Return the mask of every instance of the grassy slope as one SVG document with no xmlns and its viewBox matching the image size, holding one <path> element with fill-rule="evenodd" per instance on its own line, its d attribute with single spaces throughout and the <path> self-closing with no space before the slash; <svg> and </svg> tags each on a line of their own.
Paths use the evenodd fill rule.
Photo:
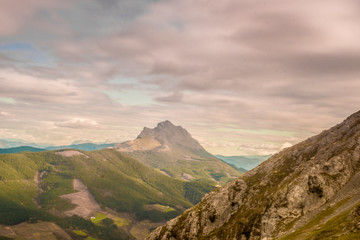
<svg viewBox="0 0 360 240">
<path fill-rule="evenodd" d="M 356 239 L 360 239 L 360 204 L 355 205 L 351 209 L 334 216 L 324 223 L 324 219 L 334 213 L 341 205 L 345 203 L 349 199 L 345 199 L 334 206 L 329 208 L 317 215 L 314 219 L 304 226 L 298 229 L 294 232 L 286 236 L 281 238 L 281 240 L 294 240 L 298 239 L 305 240 L 322 240 L 333 239 L 336 235 L 336 239 L 347 240 Z"/>
<path fill-rule="evenodd" d="M 149 219 L 153 221 L 162 221 L 174 217 L 193 204 L 199 201 L 203 194 L 211 190 L 212 186 L 202 181 L 185 182 L 170 178 L 159 172 L 131 158 L 113 150 L 106 149 L 93 152 L 84 152 L 85 156 L 62 157 L 53 151 L 34 153 L 0 154 L 0 224 L 14 224 L 31 219 L 37 219 L 53 221 L 64 227 L 74 226 L 96 235 L 100 231 L 103 235 L 112 230 L 105 227 L 95 226 L 91 222 L 74 217 L 70 218 L 61 218 L 49 215 L 45 210 L 55 210 L 60 212 L 73 207 L 68 201 L 58 198 L 62 195 L 72 192 L 72 179 L 77 178 L 81 179 L 88 187 L 98 202 L 104 207 L 108 207 L 117 211 L 135 213 L 138 220 Z M 157 204 L 173 207 L 176 211 L 165 212 L 145 209 L 146 204 Z M 37 171 L 46 172 L 41 179 L 42 194 L 38 195 L 38 189 L 34 180 Z M 40 202 L 42 209 L 36 209 L 35 198 Z"/>
<path fill-rule="evenodd" d="M 229 164 L 236 166 L 236 167 L 246 169 L 246 171 L 250 170 L 254 168 L 264 161 L 270 157 L 271 157 L 271 155 L 257 156 L 228 156 L 216 155 L 214 156 L 220 159 Z"/>
<path fill-rule="evenodd" d="M 194 152 L 184 149 L 174 149 L 172 153 L 167 152 L 145 151 L 138 151 L 126 153 L 130 156 L 140 161 L 149 166 L 159 169 L 176 178 L 181 179 L 181 173 L 188 173 L 196 179 L 202 179 L 203 181 L 207 181 L 211 184 L 215 185 L 216 184 L 215 180 L 222 184 L 227 182 L 232 179 L 228 176 L 235 177 L 240 176 L 243 172 L 236 169 L 216 158 L 205 151 L 199 152 Z"/>
</svg>

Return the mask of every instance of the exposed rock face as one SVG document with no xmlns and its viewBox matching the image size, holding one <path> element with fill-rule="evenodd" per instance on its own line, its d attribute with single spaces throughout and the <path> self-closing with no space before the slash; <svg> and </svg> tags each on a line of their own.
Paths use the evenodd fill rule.
<svg viewBox="0 0 360 240">
<path fill-rule="evenodd" d="M 166 120 L 166 121 L 158 123 L 157 127 L 150 129 L 145 127 L 137 138 L 138 139 L 144 139 L 151 138 L 155 139 L 163 145 L 169 146 L 171 148 L 175 146 L 183 146 L 187 148 L 194 149 L 203 149 L 199 142 L 192 137 L 189 132 L 180 126 L 173 125 L 170 121 Z"/>
<path fill-rule="evenodd" d="M 155 149 L 159 151 L 170 151 L 175 148 L 182 147 L 189 149 L 196 150 L 204 150 L 197 140 L 192 137 L 189 132 L 180 126 L 173 125 L 170 121 L 166 120 L 166 121 L 158 123 L 156 127 L 152 129 L 145 127 L 135 140 L 125 142 L 117 145 L 117 149 L 122 149 L 123 151 L 146 150 L 150 150 Z"/>
<path fill-rule="evenodd" d="M 146 239 L 150 240 L 181 239 L 216 239 L 220 240 L 231 239 L 260 239 L 264 240 L 277 239 L 309 239 L 306 234 L 310 233 L 315 227 L 320 228 L 335 216 L 346 213 L 349 209 L 353 209 L 348 217 L 357 216 L 357 207 L 360 203 L 360 112 L 357 112 L 340 124 L 322 133 L 283 151 L 275 155 L 251 171 L 222 187 L 204 196 L 200 203 L 187 211 L 182 215 L 168 222 L 165 226 L 158 228 Z M 296 230 L 305 226 L 304 231 L 296 235 Z M 353 229 L 360 231 L 355 223 Z M 310 225 L 317 221 L 317 226 Z M 348 232 L 336 233 L 339 234 L 348 234 Z"/>
<path fill-rule="evenodd" d="M 169 121 L 159 122 L 155 128 L 151 129 L 145 127 L 136 139 L 118 144 L 114 147 L 117 151 L 121 151 L 147 165 L 158 169 L 165 173 L 169 176 L 183 180 L 188 181 L 199 179 L 207 179 L 215 183 L 214 185 L 225 183 L 229 180 L 238 176 L 243 173 L 216 158 L 205 150 L 198 141 L 193 138 L 188 131 L 180 126 L 175 126 Z M 214 174 L 225 176 L 218 179 L 213 178 Z"/>
</svg>

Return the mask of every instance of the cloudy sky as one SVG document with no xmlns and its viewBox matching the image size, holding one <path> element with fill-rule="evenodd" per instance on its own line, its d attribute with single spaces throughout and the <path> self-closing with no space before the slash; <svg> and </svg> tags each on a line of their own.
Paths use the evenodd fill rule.
<svg viewBox="0 0 360 240">
<path fill-rule="evenodd" d="M 314 0 L 293 1 L 285 0 L 224 0 L 220 1 L 202 0 L 28 0 L 24 1 L 0 0 L 0 138 L 22 139 L 30 142 L 56 144 L 69 144 L 76 140 L 90 140 L 96 142 L 112 141 L 119 142 L 135 138 L 144 126 L 153 127 L 159 122 L 167 119 L 187 129 L 206 149 L 215 154 L 238 155 L 270 154 L 291 145 L 332 126 L 359 109 L 360 97 L 360 1 Z"/>
</svg>

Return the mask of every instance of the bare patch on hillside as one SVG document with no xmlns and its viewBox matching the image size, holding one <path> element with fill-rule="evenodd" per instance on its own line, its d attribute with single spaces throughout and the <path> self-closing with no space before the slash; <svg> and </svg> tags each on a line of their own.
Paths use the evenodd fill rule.
<svg viewBox="0 0 360 240">
<path fill-rule="evenodd" d="M 74 190 L 77 190 L 78 192 L 65 195 L 61 196 L 62 198 L 70 200 L 71 203 L 78 206 L 73 209 L 65 212 L 65 215 L 70 216 L 77 215 L 84 218 L 88 218 L 98 212 L 101 212 L 101 208 L 87 188 L 79 179 L 74 179 Z"/>
<path fill-rule="evenodd" d="M 161 146 L 161 144 L 157 141 L 155 139 L 149 138 L 145 138 L 143 139 L 137 139 L 124 142 L 117 145 L 116 148 L 118 151 L 125 152 L 130 152 L 140 150 L 144 151 L 145 150 L 150 150 Z"/>
<path fill-rule="evenodd" d="M 182 173 L 182 175 L 180 176 L 183 180 L 188 181 L 192 180 L 195 178 L 191 175 L 186 173 Z"/>
<path fill-rule="evenodd" d="M 67 151 L 62 151 L 54 153 L 65 157 L 80 156 L 78 155 L 82 156 L 86 156 L 84 157 L 88 158 L 88 156 L 79 151 L 73 150 L 65 150 Z"/>
<path fill-rule="evenodd" d="M 159 170 L 161 173 L 169 177 L 171 177 L 169 174 L 162 170 Z"/>
<path fill-rule="evenodd" d="M 71 240 L 72 238 L 62 229 L 54 223 L 46 222 L 42 222 L 33 224 L 26 223 L 22 223 L 17 225 L 11 226 L 0 226 L 0 236 L 4 236 L 10 238 L 17 239 L 40 240 L 56 240 L 60 239 L 65 240 Z"/>
</svg>

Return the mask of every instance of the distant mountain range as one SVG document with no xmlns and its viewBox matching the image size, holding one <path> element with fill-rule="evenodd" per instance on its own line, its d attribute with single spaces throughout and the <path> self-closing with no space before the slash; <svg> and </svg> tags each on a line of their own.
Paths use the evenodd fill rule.
<svg viewBox="0 0 360 240">
<path fill-rule="evenodd" d="M 159 123 L 154 129 L 145 128 L 136 139 L 115 145 L 106 143 L 100 144 L 78 141 L 70 145 L 60 146 L 48 146 L 13 140 L 1 140 L 2 146 L 8 146 L 0 151 L 0 177 L 0 240 L 3 236 L 13 239 L 23 239 L 27 233 L 16 232 L 17 228 L 29 228 L 37 234 L 44 234 L 44 222 L 58 224 L 57 231 L 63 231 L 64 239 L 144 239 L 150 230 L 165 223 L 165 221 L 177 216 L 197 202 L 208 192 L 240 175 L 244 172 L 220 160 L 209 153 L 183 127 L 174 125 L 169 121 Z M 3 224 L 12 229 L 3 232 Z M 19 146 L 15 144 L 29 144 L 29 146 Z M 42 239 L 52 239 L 52 237 L 45 237 Z M 38 226 L 30 223 L 38 222 Z"/>
<path fill-rule="evenodd" d="M 264 161 L 270 157 L 272 156 L 270 155 L 265 155 L 245 156 L 230 156 L 216 155 L 214 156 L 226 162 L 227 163 L 232 165 L 238 168 L 243 169 L 246 171 L 250 170 L 254 168 Z"/>
<path fill-rule="evenodd" d="M 21 147 L 16 147 L 0 149 L 0 153 L 3 154 L 17 153 L 29 151 L 30 152 L 37 152 L 46 151 L 46 149 L 32 147 L 30 146 L 19 146 Z"/>
<path fill-rule="evenodd" d="M 28 146 L 38 148 L 44 148 L 50 145 L 42 144 L 38 144 L 26 141 L 20 139 L 4 138 L 0 138 L 0 148 L 2 149 L 19 147 L 24 146 Z"/>
<path fill-rule="evenodd" d="M 18 141 L 16 142 L 12 142 L 11 146 L 12 145 L 21 144 L 30 144 L 28 145 L 23 145 L 14 147 L 4 148 L 0 148 L 0 153 L 16 153 L 28 151 L 33 152 L 37 152 L 51 150 L 72 149 L 74 149 L 86 151 L 92 151 L 99 150 L 112 147 L 116 145 L 113 143 L 104 143 L 102 144 L 90 143 L 73 144 L 69 145 L 57 146 L 53 146 L 33 147 L 36 146 L 40 146 L 36 144 L 35 144 Z M 7 144 L 8 147 L 11 144 Z"/>
<path fill-rule="evenodd" d="M 86 151 L 94 151 L 103 149 L 110 148 L 115 146 L 115 143 L 105 143 L 101 144 L 91 143 L 82 143 L 80 144 L 74 144 L 70 145 L 58 146 L 47 147 L 44 149 L 48 150 L 52 150 L 69 149 L 76 149 Z"/>
</svg>

